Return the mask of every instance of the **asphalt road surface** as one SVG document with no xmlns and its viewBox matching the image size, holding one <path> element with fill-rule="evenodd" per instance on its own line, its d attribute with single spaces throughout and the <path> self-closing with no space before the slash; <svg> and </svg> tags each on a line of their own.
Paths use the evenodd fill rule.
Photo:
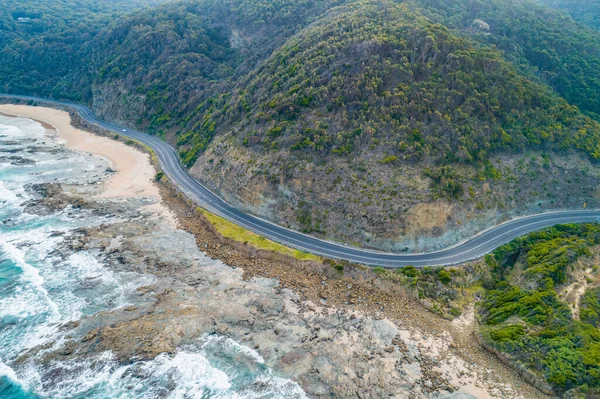
<svg viewBox="0 0 600 399">
<path fill-rule="evenodd" d="M 188 174 L 187 170 L 181 165 L 177 152 L 170 145 L 154 136 L 97 119 L 88 107 L 82 105 L 27 96 L 7 95 L 0 94 L 1 97 L 17 100 L 30 100 L 51 105 L 68 107 L 79 113 L 81 117 L 90 123 L 146 144 L 155 151 L 164 173 L 182 191 L 201 207 L 245 228 L 287 246 L 322 256 L 373 266 L 400 267 L 411 265 L 417 267 L 447 265 L 454 265 L 478 258 L 522 235 L 558 224 L 596 222 L 600 219 L 600 210 L 588 210 L 564 211 L 538 214 L 513 220 L 487 230 L 457 245 L 439 251 L 419 254 L 408 254 L 386 253 L 357 248 L 312 237 L 280 226 L 239 210 L 226 202 Z"/>
</svg>

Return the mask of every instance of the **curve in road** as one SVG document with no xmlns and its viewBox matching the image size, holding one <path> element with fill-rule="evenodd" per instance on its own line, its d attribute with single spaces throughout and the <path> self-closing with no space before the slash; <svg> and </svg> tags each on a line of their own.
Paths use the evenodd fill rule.
<svg viewBox="0 0 600 399">
<path fill-rule="evenodd" d="M 176 186 L 199 206 L 247 229 L 287 246 L 330 258 L 343 260 L 372 266 L 399 267 L 411 265 L 417 267 L 450 265 L 462 263 L 481 257 L 498 247 L 518 237 L 556 224 L 597 222 L 600 218 L 600 210 L 565 211 L 544 213 L 512 220 L 487 230 L 457 245 L 435 252 L 416 254 L 406 254 L 386 253 L 351 247 L 341 244 L 323 240 L 288 229 L 242 211 L 229 204 L 188 174 L 187 170 L 180 162 L 176 150 L 165 142 L 154 136 L 98 119 L 87 106 L 71 103 L 26 96 L 0 94 L 1 97 L 13 100 L 32 101 L 71 108 L 88 122 L 146 144 L 155 152 L 163 171 Z"/>
</svg>

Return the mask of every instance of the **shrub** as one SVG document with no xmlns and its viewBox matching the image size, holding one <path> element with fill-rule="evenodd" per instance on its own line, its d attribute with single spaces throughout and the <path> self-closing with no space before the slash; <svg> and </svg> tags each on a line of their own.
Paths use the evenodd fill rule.
<svg viewBox="0 0 600 399">
<path fill-rule="evenodd" d="M 438 277 L 441 282 L 445 285 L 449 284 L 452 280 L 452 278 L 449 272 L 444 269 L 441 269 L 438 273 Z"/>
<path fill-rule="evenodd" d="M 398 158 L 397 156 L 389 156 L 380 161 L 383 164 L 387 164 L 395 162 L 399 159 Z"/>
<path fill-rule="evenodd" d="M 418 270 L 413 266 L 407 266 L 403 268 L 402 267 L 401 272 L 406 276 L 412 278 L 416 277 L 418 274 Z"/>
<path fill-rule="evenodd" d="M 519 324 L 511 325 L 502 327 L 492 331 L 490 331 L 490 335 L 493 340 L 501 342 L 508 341 L 514 341 L 526 333 L 523 326 Z"/>
</svg>

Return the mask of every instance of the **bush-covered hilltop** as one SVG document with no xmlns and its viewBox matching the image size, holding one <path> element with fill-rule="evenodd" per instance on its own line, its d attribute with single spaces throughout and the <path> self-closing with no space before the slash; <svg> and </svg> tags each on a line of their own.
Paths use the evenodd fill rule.
<svg viewBox="0 0 600 399">
<path fill-rule="evenodd" d="M 70 0 L 41 5 L 38 14 L 28 10 L 31 20 L 19 22 L 18 2 L 10 2 L 0 24 L 0 84 L 5 91 L 87 101 L 102 117 L 142 128 L 175 144 L 193 174 L 208 183 L 230 201 L 264 217 L 310 233 L 383 248 L 411 248 L 417 235 L 441 237 L 450 229 L 467 236 L 483 227 L 478 220 L 488 224 L 511 213 L 599 204 L 597 161 L 600 157 L 600 98 L 600 33 L 574 21 L 564 12 L 532 1 L 432 0 L 216 0 L 174 1 L 130 13 L 118 2 L 107 2 L 97 10 L 85 1 L 62 15 L 55 11 Z M 32 28 L 50 19 L 54 18 L 39 31 Z M 135 7 L 150 3 L 140 0 Z"/>
<path fill-rule="evenodd" d="M 442 0 L 417 0 L 431 18 L 457 30 L 477 41 L 501 49 L 507 58 L 520 68 L 523 73 L 531 78 L 536 78 L 553 88 L 569 102 L 588 112 L 600 113 L 600 101 L 596 95 L 600 90 L 600 36 L 597 32 L 576 23 L 565 13 L 527 1 L 509 0 L 461 0 L 453 2 Z M 600 9 L 591 15 L 600 16 Z"/>
<path fill-rule="evenodd" d="M 500 150 L 522 150 L 533 147 L 579 148 L 594 158 L 600 158 L 599 125 L 557 96 L 546 87 L 523 76 L 495 49 L 480 46 L 466 38 L 457 36 L 443 26 L 432 23 L 403 4 L 380 2 L 357 2 L 350 5 L 336 8 L 290 40 L 226 95 L 221 94 L 201 104 L 190 117 L 201 122 L 191 126 L 177 143 L 183 146 L 184 160 L 191 165 L 215 135 L 233 129 L 240 143 L 258 152 L 284 150 L 319 154 L 348 155 L 378 147 L 389 156 L 414 161 L 436 161 L 441 163 L 485 161 L 492 152 Z"/>
<path fill-rule="evenodd" d="M 27 62 L 34 65 L 67 56 L 85 58 L 83 65 L 64 63 L 58 68 L 56 86 L 50 90 L 42 74 L 1 82 L 10 90 L 94 100 L 92 88 L 118 87 L 118 92 L 106 95 L 143 96 L 144 107 L 137 110 L 139 124 L 176 132 L 189 165 L 200 155 L 214 136 L 233 128 L 240 141 L 301 149 L 349 153 L 355 140 L 364 142 L 355 151 L 376 140 L 401 156 L 468 161 L 487 159 L 488 152 L 504 149 L 515 150 L 548 143 L 581 149 L 598 158 L 594 145 L 598 126 L 550 91 L 544 81 L 570 102 L 592 112 L 600 111 L 597 95 L 600 89 L 600 37 L 572 23 L 566 16 L 530 2 L 463 0 L 420 0 L 414 4 L 398 4 L 394 1 L 342 0 L 303 1 L 209 0 L 179 2 L 141 12 L 126 19 L 115 18 L 126 8 L 120 2 L 74 7 L 64 0 L 51 6 L 22 4 L 9 5 L 3 23 L 15 38 L 2 40 L 12 54 L 30 37 Z M 519 69 L 526 63 L 542 78 L 539 82 Z M 63 8 L 68 14 L 62 22 L 56 11 Z M 14 22 L 20 16 L 33 18 L 29 23 Z M 22 59 L 4 68 L 17 70 Z M 109 29 L 100 32 L 99 25 L 108 21 Z M 36 50 L 42 53 L 38 60 L 33 60 Z M 44 70 L 53 71 L 53 65 L 45 65 Z M 139 0 L 132 8 L 148 2 Z M 429 18 L 421 16 L 420 6 Z"/>
<path fill-rule="evenodd" d="M 574 19 L 591 27 L 596 30 L 600 30 L 600 0 L 538 0 L 543 4 L 567 11 Z"/>
</svg>

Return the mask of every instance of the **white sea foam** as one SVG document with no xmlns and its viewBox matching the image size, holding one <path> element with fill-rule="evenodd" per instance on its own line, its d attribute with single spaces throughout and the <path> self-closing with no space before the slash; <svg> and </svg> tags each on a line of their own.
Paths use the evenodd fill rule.
<svg viewBox="0 0 600 399">
<path fill-rule="evenodd" d="M 0 124 L 0 133 L 7 136 L 11 139 L 16 139 L 20 138 L 31 137 L 32 135 L 27 133 L 27 129 L 22 129 L 17 126 L 13 125 Z M 0 119 L 1 122 L 3 120 L 1 119 Z"/>
<path fill-rule="evenodd" d="M 53 370 L 60 370 L 60 379 L 51 382 L 52 376 L 48 376 L 33 367 L 28 370 L 26 384 L 30 387 L 42 398 L 64 399 L 83 396 L 90 399 L 105 398 L 108 393 L 112 399 L 159 398 L 167 397 L 173 399 L 215 397 L 221 393 L 225 393 L 231 386 L 226 374 L 212 366 L 202 354 L 179 352 L 174 356 L 163 353 L 151 361 L 138 362 L 131 365 L 119 366 L 115 361 L 111 352 L 105 352 L 100 355 L 83 361 L 55 362 L 49 367 Z"/>
<path fill-rule="evenodd" d="M 79 252 L 70 255 L 67 260 L 71 270 L 76 271 L 80 279 L 91 278 L 98 278 L 107 283 L 111 283 L 116 282 L 116 278 L 113 272 L 107 269 L 88 252 Z"/>
<path fill-rule="evenodd" d="M 14 207 L 22 201 L 22 198 L 19 198 L 19 195 L 22 195 L 22 187 L 10 187 L 4 182 L 0 181 L 0 201 L 4 201 L 3 206 L 9 206 Z"/>
<path fill-rule="evenodd" d="M 170 393 L 169 398 L 175 399 L 184 398 L 200 398 L 205 397 L 210 394 L 215 395 L 226 392 L 232 386 L 226 373 L 211 366 L 211 365 L 204 355 L 200 353 L 188 353 L 184 351 L 180 351 L 173 357 L 167 354 L 160 355 L 151 362 L 146 363 L 143 368 L 147 371 L 151 380 L 162 380 L 167 378 L 176 383 L 175 389 Z M 147 381 L 139 381 L 139 388 L 143 388 Z"/>
<path fill-rule="evenodd" d="M 0 299 L 0 316 L 5 316 L 9 315 L 19 317 L 27 317 L 47 311 L 51 311 L 51 319 L 57 322 L 60 318 L 60 314 L 58 306 L 51 298 L 48 291 L 44 286 L 45 281 L 39 270 L 27 262 L 24 252 L 12 243 L 2 238 L 0 242 L 0 249 L 4 255 L 22 270 L 21 280 L 23 284 L 17 288 L 12 296 L 6 298 Z"/>
<path fill-rule="evenodd" d="M 2 250 L 8 257 L 11 260 L 23 271 L 23 279 L 27 282 L 32 284 L 38 288 L 47 295 L 47 291 L 43 288 L 44 278 L 40 275 L 39 270 L 27 263 L 25 259 L 25 255 L 22 250 L 18 249 L 15 245 L 10 242 L 3 240 L 0 244 Z"/>
<path fill-rule="evenodd" d="M 28 118 L 14 117 L 8 117 L 0 115 L 0 133 L 12 137 L 23 137 L 44 138 L 46 130 L 40 123 Z"/>
<path fill-rule="evenodd" d="M 114 369 L 116 368 L 116 363 L 111 352 L 105 352 L 97 356 L 81 361 L 56 361 L 49 365 L 48 369 L 56 373 L 45 374 L 45 370 L 41 370 L 30 363 L 23 373 L 22 384 L 42 398 L 65 399 L 79 397 L 92 389 L 106 384 L 110 379 Z M 85 395 L 86 398 L 107 398 L 106 393 L 100 396 Z"/>
<path fill-rule="evenodd" d="M 246 346 L 241 345 L 232 339 L 224 337 L 216 336 L 210 336 L 206 339 L 206 343 L 202 346 L 204 350 L 208 345 L 218 345 L 222 347 L 227 351 L 240 353 L 252 359 L 255 363 L 260 364 L 264 364 L 265 362 L 258 352 Z"/>
<path fill-rule="evenodd" d="M 18 377 L 14 370 L 9 366 L 0 361 L 0 377 L 2 376 L 6 377 L 13 382 L 19 384 L 19 385 L 23 385 L 21 380 Z"/>
<path fill-rule="evenodd" d="M 0 317 L 6 317 L 10 316 L 22 319 L 40 314 L 48 311 L 48 307 L 45 301 L 40 301 L 39 294 L 32 286 L 18 286 L 12 295 L 0 300 Z"/>
<path fill-rule="evenodd" d="M 259 375 L 242 377 L 243 384 L 236 382 L 238 375 L 236 370 L 222 370 L 213 365 L 204 350 L 189 348 L 179 350 L 173 355 L 164 353 L 149 361 L 140 361 L 125 365 L 118 365 L 111 352 L 106 352 L 94 357 L 73 361 L 54 361 L 46 370 L 55 370 L 49 374 L 32 367 L 22 374 L 27 376 L 24 384 L 31 388 L 42 398 L 64 399 L 84 396 L 90 399 L 100 399 L 109 396 L 114 399 L 152 399 L 156 398 L 183 399 L 200 399 L 204 398 L 227 399 L 257 399 L 269 397 L 281 399 L 306 399 L 306 396 L 298 384 L 290 380 L 273 376 L 271 370 L 263 366 Z M 233 351 L 248 355 L 249 360 L 260 358 L 254 351 L 227 338 L 216 337 L 209 340 L 214 345 L 227 345 L 221 348 L 223 352 Z"/>
</svg>

